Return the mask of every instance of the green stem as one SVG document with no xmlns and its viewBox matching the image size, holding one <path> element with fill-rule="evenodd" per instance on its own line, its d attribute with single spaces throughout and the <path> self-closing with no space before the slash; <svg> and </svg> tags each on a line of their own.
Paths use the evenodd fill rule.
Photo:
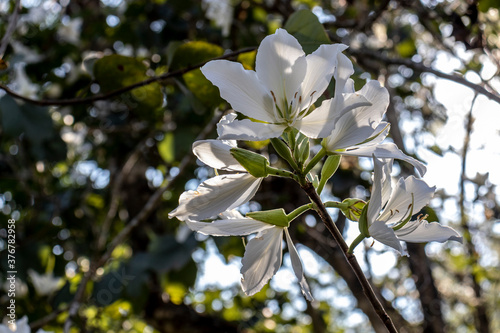
<svg viewBox="0 0 500 333">
<path fill-rule="evenodd" d="M 293 173 L 289 171 L 275 168 L 268 166 L 267 165 L 266 170 L 269 175 L 272 175 L 280 177 L 290 178 L 295 180 L 300 183 L 297 176 Z"/>
<path fill-rule="evenodd" d="M 290 222 L 308 210 L 313 209 L 313 204 L 311 203 L 299 207 L 287 215 L 289 222 Z"/>
<path fill-rule="evenodd" d="M 304 170 L 303 174 L 306 175 L 311 171 L 314 167 L 326 154 L 326 150 L 323 146 L 320 151 L 314 156 L 310 162 L 309 162 Z"/>
<path fill-rule="evenodd" d="M 353 254 L 353 252 L 356 246 L 363 241 L 366 237 L 362 234 L 360 234 L 351 244 L 348 250 L 348 254 L 349 253 Z"/>
<path fill-rule="evenodd" d="M 332 208 L 345 209 L 349 207 L 348 203 L 337 202 L 331 201 L 329 201 L 324 203 L 324 206 L 328 208 Z"/>
</svg>

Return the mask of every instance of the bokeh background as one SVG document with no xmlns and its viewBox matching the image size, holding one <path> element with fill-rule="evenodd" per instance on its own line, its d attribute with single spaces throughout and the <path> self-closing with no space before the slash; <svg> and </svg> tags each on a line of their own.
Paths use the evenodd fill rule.
<svg viewBox="0 0 500 333">
<path fill-rule="evenodd" d="M 165 0 L 145 1 L 123 0 L 5 0 L 0 3 L 0 130 L 0 302 L 2 319 L 9 300 L 7 293 L 7 219 L 16 219 L 16 307 L 18 319 L 26 315 L 34 333 L 38 328 L 59 332 L 385 332 L 382 324 L 366 299 L 359 284 L 316 214 L 307 214 L 291 227 L 315 300 L 308 304 L 300 294 L 286 253 L 283 267 L 261 293 L 246 298 L 239 286 L 239 268 L 245 246 L 239 237 L 215 238 L 192 234 L 180 221 L 168 219 L 167 214 L 177 206 L 179 194 L 215 174 L 191 155 L 191 144 L 197 138 L 216 138 L 215 124 L 229 108 L 197 68 L 202 62 L 224 55 L 252 70 L 256 48 L 264 37 L 282 26 L 297 37 L 308 54 L 323 43 L 341 42 L 350 46 L 346 52 L 355 65 L 354 81 L 358 89 L 371 79 L 379 80 L 391 93 L 391 104 L 385 117 L 391 124 L 390 139 L 409 154 L 429 164 L 425 180 L 439 189 L 426 211 L 430 219 L 453 227 L 464 236 L 464 244 L 407 244 L 409 257 L 401 257 L 384 246 L 367 241 L 354 252 L 400 332 L 500 332 L 500 277 L 499 266 L 500 210 L 500 105 L 499 0 L 464 1 L 287 0 Z M 367 159 L 345 158 L 323 194 L 325 199 L 369 198 L 371 162 Z M 287 212 L 308 201 L 297 184 L 270 176 L 244 211 L 283 207 Z M 358 227 L 333 209 L 330 213 L 348 240 L 355 238 Z M 268 141 L 244 145 L 278 161 Z M 405 176 L 415 172 L 404 163 L 395 165 L 394 177 Z M 126 87 L 147 80 L 151 81 L 133 90 Z M 333 97 L 334 81 L 324 97 Z"/>
</svg>

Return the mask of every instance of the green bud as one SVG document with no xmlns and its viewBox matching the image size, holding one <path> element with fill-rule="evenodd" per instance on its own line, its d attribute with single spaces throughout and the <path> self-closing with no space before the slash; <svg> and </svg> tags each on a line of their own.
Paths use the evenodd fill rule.
<svg viewBox="0 0 500 333">
<path fill-rule="evenodd" d="M 281 157 L 287 161 L 291 161 L 293 160 L 291 152 L 287 144 L 282 140 L 278 138 L 271 138 L 270 141 L 276 151 Z"/>
<path fill-rule="evenodd" d="M 278 209 L 264 211 L 250 212 L 246 214 L 246 216 L 259 221 L 274 225 L 281 227 L 289 227 L 289 221 L 287 216 L 284 210 L 282 208 Z"/>
<path fill-rule="evenodd" d="M 257 178 L 264 177 L 268 176 L 267 167 L 269 164 L 268 160 L 263 156 L 259 154 L 243 149 L 239 148 L 231 148 L 230 152 L 233 157 L 253 176 Z"/>
<path fill-rule="evenodd" d="M 303 164 L 309 157 L 310 149 L 310 145 L 309 140 L 306 136 L 301 133 L 299 133 L 295 151 L 294 152 L 294 157 L 296 161 L 300 164 Z"/>
<path fill-rule="evenodd" d="M 367 203 L 362 200 L 353 198 L 348 198 L 342 201 L 342 203 L 346 205 L 346 207 L 341 209 L 342 212 L 346 217 L 347 218 L 352 221 L 359 221 L 362 211 L 366 205 L 366 204 Z"/>
<path fill-rule="evenodd" d="M 368 225 L 367 216 L 367 211 L 369 203 L 369 201 L 363 208 L 360 215 L 359 219 L 359 223 L 358 226 L 361 233 L 361 235 L 366 236 L 364 237 L 369 237 Z"/>
<path fill-rule="evenodd" d="M 317 188 L 318 193 L 321 193 L 324 187 L 327 182 L 333 175 L 337 170 L 340 164 L 341 156 L 339 155 L 332 155 L 328 156 L 323 165 L 321 172 L 321 179 L 318 187 Z"/>
</svg>

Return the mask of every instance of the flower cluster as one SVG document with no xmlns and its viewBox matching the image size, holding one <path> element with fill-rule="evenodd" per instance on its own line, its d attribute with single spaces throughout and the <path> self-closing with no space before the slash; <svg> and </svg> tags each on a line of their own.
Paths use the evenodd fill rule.
<svg viewBox="0 0 500 333">
<path fill-rule="evenodd" d="M 186 191 L 180 196 L 179 206 L 168 215 L 185 222 L 190 229 L 208 235 L 217 236 L 256 235 L 248 241 L 242 263 L 242 288 L 247 295 L 253 295 L 262 288 L 281 266 L 284 234 L 293 269 L 305 298 L 312 301 L 312 295 L 304 274 L 303 265 L 288 230 L 290 223 L 303 212 L 316 207 L 312 204 L 303 205 L 288 214 L 282 209 L 248 213 L 244 216 L 236 209 L 252 199 L 264 178 L 268 176 L 289 177 L 303 186 L 312 182 L 318 194 L 337 168 L 342 155 L 371 157 L 374 163 L 374 174 L 371 200 L 367 203 L 361 200 L 349 198 L 341 202 L 326 202 L 326 206 L 339 208 L 348 218 L 359 223 L 360 236 L 351 245 L 351 250 L 365 238 L 371 237 L 403 253 L 400 241 L 419 242 L 455 240 L 461 241 L 460 235 L 454 230 L 435 222 L 430 223 L 420 216 L 414 222 L 411 217 L 430 201 L 435 189 L 416 177 L 401 178 L 392 189 L 390 174 L 394 159 L 403 160 L 413 165 L 421 176 L 426 172 L 425 165 L 413 158 L 406 155 L 393 144 L 383 142 L 389 132 L 390 125 L 382 119 L 389 104 L 389 92 L 376 81 L 369 81 L 360 91 L 355 91 L 351 76 L 354 72 L 352 62 L 341 52 L 348 47 L 342 44 L 323 45 L 311 54 L 306 56 L 297 40 L 283 29 L 278 29 L 275 34 L 265 37 L 257 51 L 255 71 L 245 70 L 240 63 L 223 60 L 211 61 L 201 68 L 203 74 L 220 90 L 220 94 L 242 117 L 233 112 L 223 117 L 217 126 L 218 139 L 197 141 L 193 145 L 193 153 L 206 165 L 225 172 L 201 183 L 195 191 Z M 291 170 L 276 169 L 270 165 L 266 157 L 237 147 L 237 140 L 259 141 L 269 139 L 276 152 L 289 164 Z M 324 100 L 317 108 L 315 103 L 327 88 L 333 77 L 335 81 L 334 98 Z M 311 141 L 322 138 L 320 151 L 311 157 Z M 319 178 L 312 174 L 312 169 L 326 156 Z"/>
</svg>

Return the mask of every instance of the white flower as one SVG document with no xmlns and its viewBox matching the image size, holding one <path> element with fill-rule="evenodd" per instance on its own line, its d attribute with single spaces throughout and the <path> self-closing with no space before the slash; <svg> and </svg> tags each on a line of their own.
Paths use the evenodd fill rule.
<svg viewBox="0 0 500 333">
<path fill-rule="evenodd" d="M 429 187 L 424 181 L 411 176 L 404 179 L 400 178 L 393 190 L 391 183 L 390 175 L 392 167 L 392 160 L 380 160 L 374 156 L 374 179 L 371 198 L 367 210 L 367 221 L 368 231 L 371 237 L 403 253 L 400 240 L 411 242 L 427 242 L 434 241 L 443 242 L 449 240 L 462 241 L 462 237 L 453 229 L 435 222 L 431 223 L 419 218 L 415 221 L 410 221 L 402 225 L 403 221 L 411 219 L 411 213 L 420 211 L 431 199 L 435 191 L 435 187 Z"/>
<path fill-rule="evenodd" d="M 418 171 L 420 175 L 424 175 L 426 171 L 425 165 L 413 158 L 404 154 L 394 143 L 380 143 L 388 136 L 390 125 L 382 120 L 389 104 L 389 94 L 386 88 L 380 86 L 378 81 L 372 80 L 365 85 L 361 90 L 355 93 L 346 85 L 347 92 L 343 95 L 348 96 L 353 94 L 357 94 L 364 97 L 371 104 L 364 106 L 358 107 L 347 112 L 332 108 L 331 112 L 342 112 L 334 124 L 334 128 L 328 137 L 324 140 L 323 144 L 327 151 L 342 155 L 370 157 L 374 155 L 379 158 L 390 158 L 403 160 L 413 165 Z"/>
<path fill-rule="evenodd" d="M 306 56 L 297 40 L 283 29 L 278 29 L 275 34 L 265 37 L 257 51 L 255 71 L 245 70 L 240 63 L 223 60 L 210 61 L 201 68 L 204 75 L 215 85 L 219 88 L 221 96 L 230 103 L 233 109 L 250 118 L 256 119 L 261 122 L 254 122 L 250 119 L 240 120 L 218 126 L 221 132 L 220 139 L 261 140 L 280 136 L 287 127 L 296 127 L 309 137 L 318 137 L 326 125 L 324 121 L 320 122 L 315 118 L 307 117 L 310 108 L 326 89 L 336 68 L 344 65 L 345 60 L 338 64 L 338 60 L 341 55 L 350 62 L 341 52 L 348 47 L 342 44 L 323 45 L 311 54 Z M 344 72 L 342 68 L 337 72 Z"/>
<path fill-rule="evenodd" d="M 43 296 L 49 295 L 55 292 L 61 287 L 63 283 L 63 279 L 59 277 L 54 277 L 52 273 L 41 274 L 29 268 L 28 273 L 30 277 L 35 290 L 38 295 Z"/>
<path fill-rule="evenodd" d="M 234 8 L 230 0 L 202 0 L 202 8 L 206 10 L 206 17 L 216 23 L 214 24 L 222 29 L 222 35 L 226 37 L 229 35 L 231 25 L 233 17 Z"/>
<path fill-rule="evenodd" d="M 304 296 L 307 300 L 312 301 L 313 299 L 310 289 L 304 276 L 302 262 L 288 232 L 288 228 L 259 221 L 247 217 L 243 217 L 238 211 L 232 210 L 221 214 L 222 219 L 214 221 L 210 223 L 187 220 L 185 221 L 189 228 L 203 234 L 215 236 L 243 236 L 256 233 L 257 235 L 248 242 L 242 262 L 242 266 L 241 270 L 242 278 L 241 283 L 243 291 L 250 296 L 260 291 L 270 278 L 276 274 L 282 263 L 282 248 L 283 232 L 284 232 L 294 272 L 298 279 L 301 290 Z"/>
<path fill-rule="evenodd" d="M 180 220 L 192 219 L 193 220 L 201 220 L 213 217 L 220 213 L 237 207 L 249 201 L 254 196 L 263 178 L 257 178 L 249 174 L 237 161 L 230 153 L 230 149 L 235 147 L 235 143 L 229 141 L 213 140 L 196 141 L 193 145 L 193 152 L 202 162 L 213 168 L 222 170 L 240 172 L 233 174 L 226 174 L 217 176 L 209 179 L 201 183 L 195 191 L 190 190 L 182 193 L 179 199 L 179 206 L 169 214 L 169 218 L 177 217 Z M 223 122 L 227 119 L 223 117 Z"/>
<path fill-rule="evenodd" d="M 4 324 L 0 324 L 0 333 L 31 333 L 31 329 L 28 323 L 28 318 L 29 317 L 25 316 L 20 319 L 15 321 L 15 323 L 11 323 L 12 320 L 7 317 L 3 320 Z M 40 329 L 35 333 L 51 333 Z"/>
</svg>

